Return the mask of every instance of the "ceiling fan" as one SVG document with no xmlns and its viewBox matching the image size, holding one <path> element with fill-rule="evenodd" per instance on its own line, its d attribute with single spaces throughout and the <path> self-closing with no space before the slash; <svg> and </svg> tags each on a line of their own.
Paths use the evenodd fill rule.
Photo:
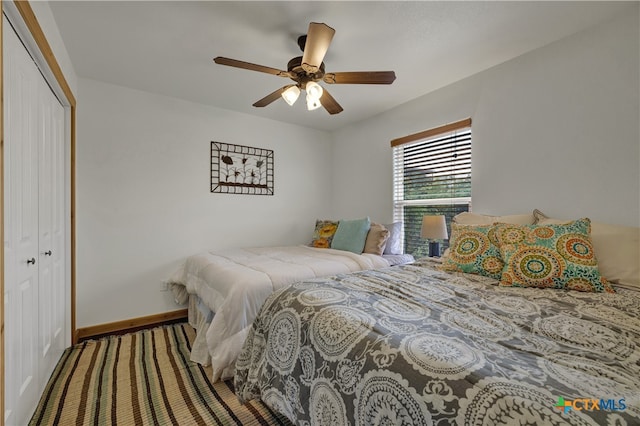
<svg viewBox="0 0 640 426">
<path fill-rule="evenodd" d="M 296 101 L 301 90 L 305 90 L 308 110 L 312 110 L 323 106 L 331 115 L 339 113 L 344 110 L 337 101 L 330 95 L 328 91 L 318 84 L 320 80 L 328 84 L 392 84 L 396 77 L 394 71 L 337 72 L 333 73 L 326 73 L 323 60 L 335 33 L 334 29 L 323 23 L 316 23 L 312 22 L 309 26 L 307 35 L 303 35 L 298 38 L 298 45 L 303 52 L 302 56 L 295 57 L 288 62 L 287 71 L 223 57 L 214 57 L 214 63 L 271 74 L 281 77 L 289 78 L 296 83 L 286 85 L 254 103 L 253 107 L 265 107 L 281 97 L 291 106 Z"/>
</svg>

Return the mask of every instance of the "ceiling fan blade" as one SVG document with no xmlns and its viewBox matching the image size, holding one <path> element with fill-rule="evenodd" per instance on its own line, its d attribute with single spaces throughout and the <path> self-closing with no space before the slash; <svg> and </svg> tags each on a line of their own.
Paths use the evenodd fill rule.
<svg viewBox="0 0 640 426">
<path fill-rule="evenodd" d="M 259 100 L 252 105 L 255 107 L 264 107 L 275 101 L 279 98 L 281 98 L 282 93 L 289 88 L 296 85 L 287 85 L 283 87 L 279 89 L 278 89 L 265 97 Z"/>
<path fill-rule="evenodd" d="M 244 69 L 266 73 L 283 77 L 290 77 L 290 73 L 286 71 L 264 66 L 242 61 L 232 59 L 224 57 L 216 57 L 213 61 L 217 64 L 225 65 Z"/>
<path fill-rule="evenodd" d="M 368 72 L 348 72 L 326 73 L 323 79 L 325 83 L 332 84 L 392 84 L 396 77 L 394 71 L 370 71 Z"/>
<path fill-rule="evenodd" d="M 343 111 L 343 109 L 339 103 L 332 97 L 326 89 L 324 89 L 320 101 L 321 105 L 332 115 L 337 114 Z"/>
<path fill-rule="evenodd" d="M 316 23 L 312 22 L 309 26 L 301 65 L 304 70 L 309 73 L 314 73 L 318 71 L 335 33 L 335 30 L 323 23 Z"/>
</svg>

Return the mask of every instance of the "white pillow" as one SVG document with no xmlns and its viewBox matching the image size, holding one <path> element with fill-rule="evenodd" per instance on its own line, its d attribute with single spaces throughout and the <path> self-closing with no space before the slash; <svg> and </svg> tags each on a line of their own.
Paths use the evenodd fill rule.
<svg viewBox="0 0 640 426">
<path fill-rule="evenodd" d="M 480 214 L 469 212 L 463 212 L 453 217 L 453 221 L 458 224 L 465 225 L 490 225 L 497 222 L 522 225 L 529 225 L 535 223 L 535 217 L 532 213 L 526 214 L 495 216 Z"/>
<path fill-rule="evenodd" d="M 383 254 L 386 255 L 395 254 L 403 254 L 403 248 L 401 242 L 402 222 L 398 221 L 391 224 L 387 224 L 383 225 L 389 232 L 389 238 L 387 239 Z"/>
</svg>

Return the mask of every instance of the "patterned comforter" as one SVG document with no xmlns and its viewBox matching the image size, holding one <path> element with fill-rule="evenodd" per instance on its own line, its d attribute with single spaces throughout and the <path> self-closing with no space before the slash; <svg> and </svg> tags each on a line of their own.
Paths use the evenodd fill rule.
<svg viewBox="0 0 640 426">
<path fill-rule="evenodd" d="M 241 400 L 260 399 L 299 425 L 427 425 L 524 424 L 555 425 L 640 425 L 640 293 L 622 289 L 614 294 L 598 294 L 569 291 L 498 287 L 493 279 L 463 274 L 450 274 L 436 270 L 428 260 L 416 264 L 308 280 L 278 291 L 267 299 L 251 330 L 236 364 L 235 387 Z"/>
</svg>

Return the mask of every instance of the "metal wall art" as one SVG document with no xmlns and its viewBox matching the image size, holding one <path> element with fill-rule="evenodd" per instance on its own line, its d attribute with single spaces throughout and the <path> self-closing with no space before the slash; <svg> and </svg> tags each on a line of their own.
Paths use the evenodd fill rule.
<svg viewBox="0 0 640 426">
<path fill-rule="evenodd" d="M 274 154 L 272 150 L 211 141 L 211 192 L 217 193 L 261 195 L 273 195 L 274 191 Z"/>
</svg>

